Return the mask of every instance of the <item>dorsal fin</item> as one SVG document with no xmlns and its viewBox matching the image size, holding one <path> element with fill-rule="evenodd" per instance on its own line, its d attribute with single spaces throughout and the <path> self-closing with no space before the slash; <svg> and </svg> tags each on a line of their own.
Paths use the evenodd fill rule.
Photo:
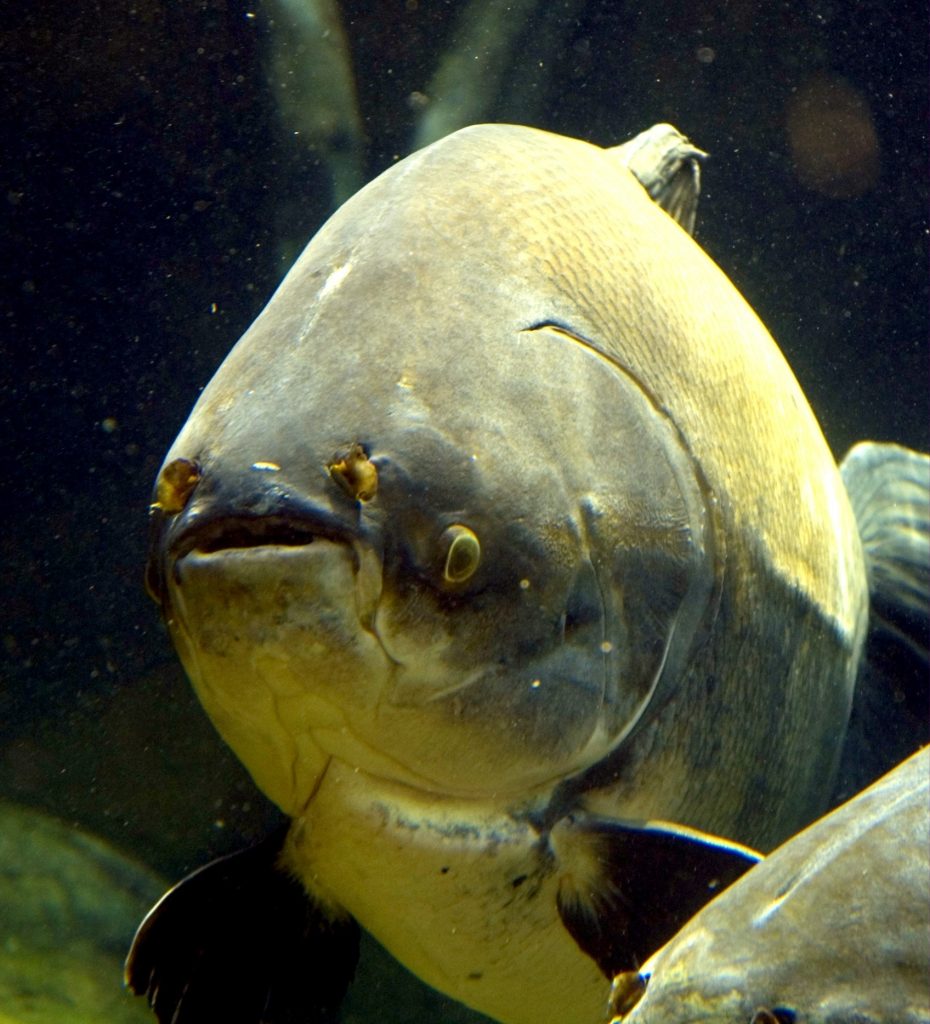
<svg viewBox="0 0 930 1024">
<path fill-rule="evenodd" d="M 697 148 L 680 132 L 670 124 L 656 124 L 620 146 L 609 149 L 608 153 L 630 170 L 660 208 L 664 210 L 690 234 L 694 233 L 698 198 L 700 193 L 700 160 L 707 159 L 707 154 Z"/>
</svg>

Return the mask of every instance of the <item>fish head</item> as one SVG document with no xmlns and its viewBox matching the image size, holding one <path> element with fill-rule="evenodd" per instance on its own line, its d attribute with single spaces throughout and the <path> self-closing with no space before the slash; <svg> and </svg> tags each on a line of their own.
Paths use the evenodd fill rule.
<svg viewBox="0 0 930 1024">
<path fill-rule="evenodd" d="M 547 305 L 547 282 L 533 276 L 510 235 L 475 230 L 474 188 L 433 203 L 428 164 L 417 179 L 399 165 L 345 205 L 320 232 L 205 390 L 163 465 L 156 488 L 149 581 L 197 693 L 218 729 L 268 795 L 291 815 L 304 807 L 332 756 L 377 776 L 437 793 L 522 800 L 590 767 L 616 749 L 668 693 L 699 639 L 713 604 L 717 564 L 710 502 L 698 468 L 670 417 L 635 378 L 605 356 L 564 311 Z"/>
</svg>

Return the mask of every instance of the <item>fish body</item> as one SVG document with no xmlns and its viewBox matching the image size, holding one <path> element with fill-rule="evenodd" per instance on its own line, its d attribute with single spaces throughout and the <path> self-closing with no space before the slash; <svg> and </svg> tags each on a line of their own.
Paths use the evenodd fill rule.
<svg viewBox="0 0 930 1024">
<path fill-rule="evenodd" d="M 692 850 L 694 829 L 733 841 L 718 848 L 742 871 L 755 857 L 739 845 L 769 850 L 822 812 L 830 793 L 868 623 L 868 584 L 862 544 L 840 475 L 804 396 L 774 341 L 723 272 L 649 196 L 617 151 L 514 125 L 463 129 L 405 159 L 353 196 L 322 228 L 208 385 L 168 455 L 159 480 L 149 581 L 198 696 L 219 731 L 265 791 L 294 821 L 279 858 L 330 920 L 349 914 L 429 984 L 508 1024 L 594 1020 L 604 1007 L 604 976 L 656 949 L 661 928 L 629 942 L 605 938 L 608 921 L 627 905 L 677 909 L 677 883 L 665 882 L 664 846 Z M 729 870 L 716 865 L 695 906 L 684 897 L 664 942 Z"/>
</svg>

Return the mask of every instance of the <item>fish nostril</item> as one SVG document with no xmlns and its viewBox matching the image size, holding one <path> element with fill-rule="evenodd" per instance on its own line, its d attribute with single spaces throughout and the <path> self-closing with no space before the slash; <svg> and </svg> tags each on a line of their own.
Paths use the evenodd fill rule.
<svg viewBox="0 0 930 1024">
<path fill-rule="evenodd" d="M 156 499 L 150 507 L 152 511 L 160 511 L 168 515 L 175 515 L 183 511 L 202 476 L 201 468 L 196 461 L 184 458 L 176 458 L 165 465 L 160 472 L 156 485 Z"/>
<path fill-rule="evenodd" d="M 367 451 L 360 443 L 354 443 L 344 455 L 334 458 L 327 466 L 330 475 L 343 491 L 353 499 L 365 503 L 375 497 L 378 487 L 378 476 L 377 467 L 370 459 Z"/>
</svg>

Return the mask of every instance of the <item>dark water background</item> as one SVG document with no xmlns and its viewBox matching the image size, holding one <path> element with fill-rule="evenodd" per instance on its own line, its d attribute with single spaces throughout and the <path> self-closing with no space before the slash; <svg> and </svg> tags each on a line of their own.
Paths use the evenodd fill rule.
<svg viewBox="0 0 930 1024">
<path fill-rule="evenodd" d="M 268 4 L 224 2 L 51 3 L 21 6 L 0 31 L 3 208 L 0 367 L 3 479 L 0 598 L 3 610 L 0 691 L 0 794 L 90 828 L 170 876 L 259 833 L 271 815 L 206 725 L 176 666 L 155 608 L 142 591 L 149 492 L 162 456 L 215 367 L 266 301 L 287 267 L 280 253 L 290 239 L 309 237 L 332 209 L 324 163 L 282 124 L 265 74 L 271 48 Z M 624 3 L 590 0 L 567 17 L 552 3 L 544 26 L 528 24 L 486 119 L 521 121 L 604 144 L 616 143 L 657 121 L 670 120 L 713 156 L 705 169 L 698 237 L 764 319 L 791 362 L 837 456 L 862 436 L 930 448 L 928 396 L 928 17 L 925 3 L 715 2 Z M 343 4 L 365 135 L 365 175 L 372 176 L 409 151 L 417 108 L 439 58 L 453 40 L 459 5 L 433 0 L 363 0 Z M 789 110 L 821 82 L 839 109 L 849 135 L 864 153 L 836 183 L 810 181 L 788 136 Z"/>
</svg>

